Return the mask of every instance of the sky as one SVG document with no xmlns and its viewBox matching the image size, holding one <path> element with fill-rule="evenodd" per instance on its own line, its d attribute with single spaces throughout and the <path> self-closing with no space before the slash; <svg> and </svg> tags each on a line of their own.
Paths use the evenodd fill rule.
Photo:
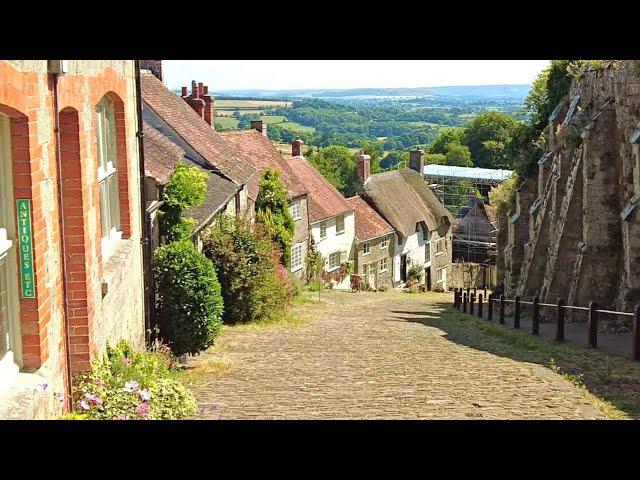
<svg viewBox="0 0 640 480">
<path fill-rule="evenodd" d="M 208 85 L 211 91 L 250 89 L 281 90 L 286 89 L 329 89 L 455 86 L 507 84 L 530 84 L 541 70 L 548 66 L 549 60 L 297 60 L 164 60 L 163 64 L 164 84 L 173 89 L 190 85 L 191 79 Z"/>
</svg>

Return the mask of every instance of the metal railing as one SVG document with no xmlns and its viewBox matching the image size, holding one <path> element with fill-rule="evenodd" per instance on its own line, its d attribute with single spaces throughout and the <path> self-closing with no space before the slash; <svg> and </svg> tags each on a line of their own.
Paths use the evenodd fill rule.
<svg viewBox="0 0 640 480">
<path fill-rule="evenodd" d="M 513 328 L 520 329 L 521 305 L 531 306 L 532 334 L 539 335 L 540 307 L 554 308 L 556 329 L 555 334 L 555 339 L 562 342 L 565 338 L 565 311 L 583 311 L 588 312 L 587 347 L 597 348 L 598 338 L 598 326 L 600 314 L 606 314 L 627 317 L 632 317 L 632 356 L 634 360 L 640 361 L 640 305 L 636 305 L 633 313 L 599 309 L 596 302 L 591 301 L 588 307 L 564 305 L 564 299 L 558 298 L 556 304 L 542 303 L 537 296 L 531 301 L 523 301 L 518 295 L 513 299 L 506 299 L 503 295 L 487 294 L 485 289 L 485 296 L 481 293 L 477 295 L 477 291 L 467 288 L 466 292 L 461 288 L 455 288 L 454 293 L 454 308 L 478 317 L 483 318 L 483 299 L 487 299 L 487 321 L 493 321 L 493 312 L 494 304 L 498 305 L 498 324 L 505 324 L 505 304 L 513 304 Z"/>
</svg>

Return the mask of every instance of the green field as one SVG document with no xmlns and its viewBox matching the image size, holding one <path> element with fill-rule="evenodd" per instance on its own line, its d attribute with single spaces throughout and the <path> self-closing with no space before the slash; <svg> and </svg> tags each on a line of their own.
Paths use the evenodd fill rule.
<svg viewBox="0 0 640 480">
<path fill-rule="evenodd" d="M 284 116 L 261 115 L 260 118 L 262 121 L 268 124 L 277 124 L 282 123 L 286 120 Z"/>
<path fill-rule="evenodd" d="M 278 124 L 278 126 L 291 132 L 298 133 L 311 133 L 315 132 L 315 127 L 304 126 L 299 124 L 295 122 L 283 122 Z"/>
<path fill-rule="evenodd" d="M 229 129 L 237 129 L 238 124 L 238 120 L 234 118 L 225 116 L 216 116 L 215 119 L 215 123 L 218 123 L 222 128 Z"/>
</svg>

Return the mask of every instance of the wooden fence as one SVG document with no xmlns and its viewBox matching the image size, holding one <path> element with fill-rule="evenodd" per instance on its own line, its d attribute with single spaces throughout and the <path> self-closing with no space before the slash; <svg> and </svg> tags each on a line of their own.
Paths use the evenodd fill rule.
<svg viewBox="0 0 640 480">
<path fill-rule="evenodd" d="M 489 294 L 488 299 L 486 290 L 476 296 L 477 291 L 469 288 L 465 291 L 461 288 L 455 288 L 454 293 L 454 307 L 464 313 L 475 314 L 480 318 L 484 318 L 483 313 L 484 306 L 483 299 L 487 300 L 487 321 L 493 321 L 493 313 L 494 305 L 498 306 L 498 324 L 505 324 L 505 304 L 513 304 L 513 325 L 515 329 L 520 329 L 521 305 L 530 305 L 532 309 L 532 334 L 539 335 L 540 307 L 554 308 L 556 329 L 555 336 L 556 341 L 563 341 L 565 336 L 565 310 L 588 311 L 587 346 L 597 348 L 599 313 L 628 317 L 632 317 L 632 355 L 634 360 L 640 361 L 640 305 L 636 305 L 633 313 L 613 311 L 600 309 L 594 300 L 589 303 L 589 307 L 571 306 L 565 304 L 563 298 L 558 298 L 556 304 L 541 303 L 538 297 L 534 298 L 532 302 L 521 300 L 518 295 L 513 299 L 507 299 L 502 295 Z"/>
</svg>

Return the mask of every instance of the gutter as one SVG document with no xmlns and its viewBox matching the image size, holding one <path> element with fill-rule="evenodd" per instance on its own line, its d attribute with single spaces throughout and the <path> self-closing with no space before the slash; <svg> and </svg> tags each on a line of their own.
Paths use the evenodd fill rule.
<svg viewBox="0 0 640 480">
<path fill-rule="evenodd" d="M 148 215 L 145 206 L 146 200 L 143 135 L 142 104 L 142 99 L 139 60 L 134 60 L 136 99 L 136 111 L 138 126 L 136 134 L 138 139 L 139 163 L 140 199 L 141 217 L 141 243 L 143 251 L 142 259 L 143 269 L 143 285 L 144 305 L 145 327 L 145 340 L 148 344 L 150 340 L 152 316 L 152 310 L 154 306 L 154 287 L 152 267 L 152 253 L 151 244 L 148 234 Z"/>
</svg>

